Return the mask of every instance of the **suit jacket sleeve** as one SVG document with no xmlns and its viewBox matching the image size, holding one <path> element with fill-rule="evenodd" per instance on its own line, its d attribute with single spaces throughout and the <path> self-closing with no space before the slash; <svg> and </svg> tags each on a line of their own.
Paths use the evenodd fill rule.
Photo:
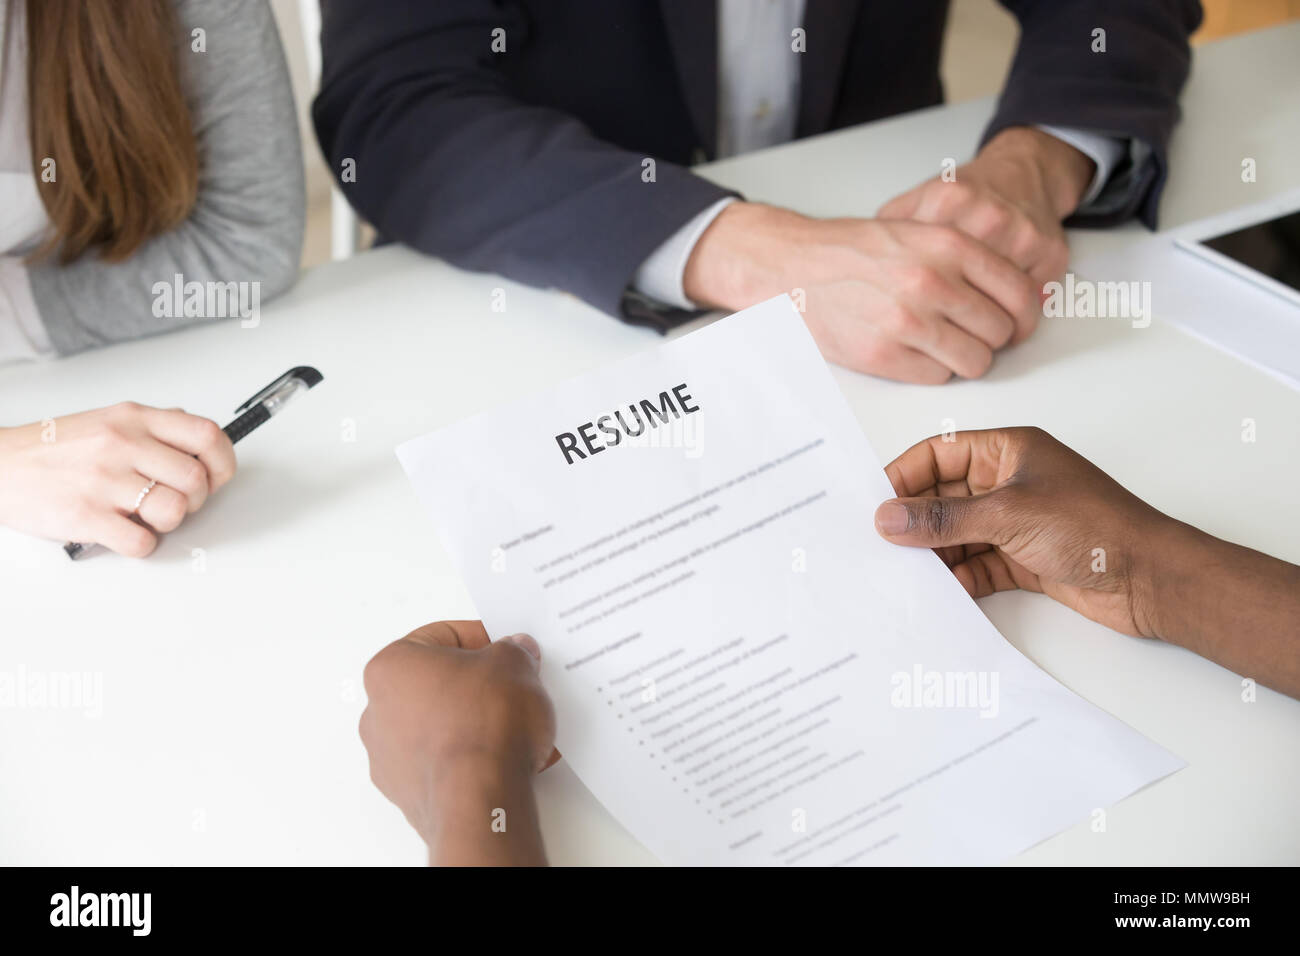
<svg viewBox="0 0 1300 956">
<path fill-rule="evenodd" d="M 1071 225 L 1107 225 L 1138 215 L 1149 228 L 1155 228 L 1158 201 L 1167 173 L 1167 145 L 1179 115 L 1178 96 L 1191 68 L 1188 37 L 1201 23 L 1201 7 L 1195 0 L 1001 0 L 1021 23 L 1021 41 L 994 117 L 984 135 L 984 142 L 1006 127 L 1032 125 L 1072 127 L 1110 135 L 1131 142 L 1130 156 L 1115 175 L 1129 177 L 1123 198 L 1101 214 L 1077 213 Z M 1103 38 L 1094 31 L 1104 30 L 1105 52 L 1095 49 Z"/>
<path fill-rule="evenodd" d="M 481 0 L 406 0 L 377 4 L 370 0 L 327 0 L 323 5 L 323 79 L 312 113 L 322 148 L 338 177 L 345 159 L 355 160 L 355 181 L 341 184 L 350 203 L 384 235 L 464 268 L 496 272 L 530 285 L 563 288 L 608 313 L 622 315 L 624 294 L 639 264 L 682 225 L 728 192 L 678 166 L 656 160 L 653 182 L 643 179 L 644 156 L 599 140 L 584 125 L 566 113 L 523 102 L 509 91 L 499 60 L 525 41 L 526 25 L 510 5 Z M 503 28 L 506 53 L 491 52 L 493 30 Z"/>
</svg>

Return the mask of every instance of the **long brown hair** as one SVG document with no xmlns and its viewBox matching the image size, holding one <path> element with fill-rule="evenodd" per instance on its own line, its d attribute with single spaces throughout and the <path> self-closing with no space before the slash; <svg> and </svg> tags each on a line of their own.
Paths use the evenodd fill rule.
<svg viewBox="0 0 1300 956">
<path fill-rule="evenodd" d="M 188 216 L 198 195 L 199 162 L 192 121 L 182 87 L 178 45 L 181 41 L 171 0 L 27 0 L 28 38 L 28 105 L 33 169 L 54 234 L 37 255 L 58 251 L 66 263 L 95 248 L 107 262 L 126 259 L 148 240 L 176 226 Z M 43 176 L 47 159 L 54 160 L 54 182 Z"/>
</svg>

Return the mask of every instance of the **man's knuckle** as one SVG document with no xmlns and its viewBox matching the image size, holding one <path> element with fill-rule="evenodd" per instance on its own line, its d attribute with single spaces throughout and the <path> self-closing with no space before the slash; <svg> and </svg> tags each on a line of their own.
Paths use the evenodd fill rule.
<svg viewBox="0 0 1300 956">
<path fill-rule="evenodd" d="M 943 226 L 938 228 L 934 236 L 933 242 L 936 249 L 946 257 L 952 257 L 957 255 L 965 249 L 965 237 L 954 227 Z"/>
<path fill-rule="evenodd" d="M 941 498 L 935 498 L 926 502 L 920 507 L 918 517 L 920 526 L 930 535 L 936 538 L 943 538 L 950 532 L 953 522 L 951 510 Z"/>
<path fill-rule="evenodd" d="M 1039 426 L 1030 425 L 1032 426 L 1019 426 L 1012 430 L 1020 440 L 1027 444 L 1040 444 L 1046 442 L 1050 442 L 1055 440 L 1051 434 Z"/>
<path fill-rule="evenodd" d="M 925 300 L 930 301 L 942 294 L 947 284 L 944 278 L 936 268 L 926 265 L 916 269 L 910 279 L 911 287 L 915 294 Z"/>
<path fill-rule="evenodd" d="M 972 349 L 965 362 L 966 368 L 962 373 L 965 378 L 979 378 L 988 372 L 992 366 L 994 359 L 992 350 L 986 347 L 978 347 Z"/>
<path fill-rule="evenodd" d="M 857 346 L 853 353 L 854 364 L 861 369 L 871 372 L 877 372 L 885 366 L 887 359 L 887 349 L 885 343 L 878 339 L 871 339 Z"/>
<path fill-rule="evenodd" d="M 1003 230 L 1010 226 L 1015 216 L 1009 208 L 995 203 L 986 203 L 980 209 L 978 219 L 985 230 L 991 233 Z"/>
<path fill-rule="evenodd" d="M 910 338 L 920 330 L 922 323 L 914 310 L 904 307 L 898 307 L 887 312 L 885 318 L 886 329 L 898 338 Z"/>
</svg>

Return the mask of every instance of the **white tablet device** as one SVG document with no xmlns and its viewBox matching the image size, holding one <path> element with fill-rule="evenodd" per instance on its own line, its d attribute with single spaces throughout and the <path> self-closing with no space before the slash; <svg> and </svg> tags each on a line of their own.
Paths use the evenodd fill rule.
<svg viewBox="0 0 1300 956">
<path fill-rule="evenodd" d="M 1286 211 L 1271 203 L 1217 218 L 1207 224 L 1201 235 L 1179 237 L 1175 240 L 1179 247 L 1204 259 L 1300 306 L 1300 211 L 1293 204 Z"/>
</svg>

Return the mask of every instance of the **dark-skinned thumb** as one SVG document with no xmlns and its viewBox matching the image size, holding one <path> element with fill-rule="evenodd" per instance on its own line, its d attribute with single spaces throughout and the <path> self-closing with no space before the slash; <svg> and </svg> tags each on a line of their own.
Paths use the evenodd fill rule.
<svg viewBox="0 0 1300 956">
<path fill-rule="evenodd" d="M 881 504 L 875 514 L 876 529 L 883 538 L 897 544 L 930 548 L 979 543 L 997 543 L 1001 536 L 996 525 L 996 512 L 990 494 L 964 497 L 927 497 L 891 499 Z"/>
</svg>

